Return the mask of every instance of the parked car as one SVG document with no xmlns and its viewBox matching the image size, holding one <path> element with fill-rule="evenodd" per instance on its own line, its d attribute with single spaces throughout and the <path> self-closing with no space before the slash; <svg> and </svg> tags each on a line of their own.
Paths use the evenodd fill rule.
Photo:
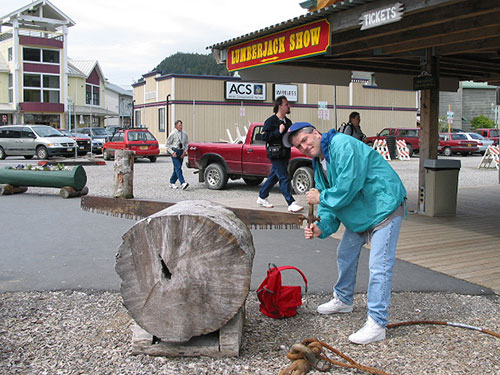
<svg viewBox="0 0 500 375">
<path fill-rule="evenodd" d="M 384 128 L 375 136 L 367 137 L 364 142 L 371 147 L 373 146 L 375 140 L 384 139 L 389 135 L 395 136 L 397 140 L 405 140 L 408 148 L 410 157 L 415 153 L 419 153 L 420 139 L 420 128 Z"/>
<path fill-rule="evenodd" d="M 159 148 L 159 144 L 153 134 L 146 129 L 133 128 L 133 129 L 120 130 L 115 133 L 109 142 L 106 142 L 103 147 L 103 156 L 105 160 L 110 160 L 114 155 L 116 150 L 126 149 L 134 151 L 137 157 L 143 157 L 148 158 L 151 162 L 155 162 L 160 152 Z"/>
<path fill-rule="evenodd" d="M 84 128 L 79 128 L 75 129 L 76 134 L 77 133 L 81 133 L 85 134 L 89 136 L 93 139 L 97 139 L 102 141 L 104 143 L 110 140 L 111 136 L 112 136 L 105 128 L 97 127 L 86 127 Z"/>
<path fill-rule="evenodd" d="M 63 135 L 72 139 L 75 140 L 78 146 L 78 154 L 79 156 L 83 156 L 87 154 L 87 153 L 91 151 L 91 138 L 88 136 L 83 134 L 73 133 L 68 130 L 64 129 L 59 129 L 57 130 L 63 134 Z"/>
<path fill-rule="evenodd" d="M 123 128 L 119 126 L 115 125 L 110 125 L 105 127 L 106 131 L 110 134 L 113 135 L 119 130 L 123 130 Z"/>
<path fill-rule="evenodd" d="M 466 156 L 479 151 L 479 149 L 476 141 L 470 140 L 462 133 L 440 133 L 439 138 L 439 150 L 442 154 L 446 156 L 450 156 L 456 153 L 460 153 L 464 156 Z"/>
<path fill-rule="evenodd" d="M 75 152 L 76 143 L 73 139 L 66 137 L 58 131 L 52 127 L 44 125 L 9 125 L 0 127 L 0 159 L 4 159 L 8 156 L 24 156 L 25 159 L 30 159 L 35 155 L 40 159 L 47 159 L 52 156 L 73 156 Z"/>
<path fill-rule="evenodd" d="M 475 130 L 476 133 L 481 135 L 486 138 L 490 139 L 494 141 L 494 145 L 499 145 L 499 140 L 500 130 L 495 128 L 481 128 Z"/>
<path fill-rule="evenodd" d="M 481 155 L 484 155 L 489 146 L 493 146 L 494 145 L 494 141 L 490 139 L 485 138 L 479 134 L 475 133 L 469 133 L 463 132 L 465 133 L 458 133 L 460 134 L 464 134 L 467 138 L 469 140 L 477 141 L 478 151 Z"/>
</svg>

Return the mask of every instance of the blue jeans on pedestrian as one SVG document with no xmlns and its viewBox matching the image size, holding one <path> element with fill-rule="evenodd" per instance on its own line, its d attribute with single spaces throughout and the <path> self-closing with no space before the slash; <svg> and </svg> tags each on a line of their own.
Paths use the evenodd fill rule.
<svg viewBox="0 0 500 375">
<path fill-rule="evenodd" d="M 176 150 L 176 153 L 177 157 L 171 156 L 173 164 L 174 169 L 170 179 L 170 184 L 175 184 L 178 178 L 181 184 L 185 184 L 185 180 L 183 176 L 182 167 L 183 158 L 181 157 L 182 155 L 182 151 L 178 152 Z"/>
<path fill-rule="evenodd" d="M 292 204 L 296 200 L 292 197 L 291 188 L 291 184 L 290 179 L 288 175 L 288 167 L 289 159 L 270 159 L 272 166 L 270 173 L 265 182 L 261 188 L 259 192 L 259 198 L 265 199 L 268 197 L 271 190 L 275 184 L 279 181 L 280 189 L 288 205 Z"/>
<path fill-rule="evenodd" d="M 391 222 L 384 227 L 374 232 L 371 241 L 369 260 L 369 281 L 367 293 L 368 314 L 381 326 L 385 327 L 388 322 L 388 310 L 391 298 L 391 286 L 396 255 L 396 248 L 402 221 L 402 216 L 395 216 Z M 334 290 L 339 298 L 344 304 L 353 305 L 354 293 L 359 258 L 362 247 L 366 241 L 366 235 L 353 232 L 346 228 L 345 232 L 337 250 L 338 278 Z"/>
</svg>

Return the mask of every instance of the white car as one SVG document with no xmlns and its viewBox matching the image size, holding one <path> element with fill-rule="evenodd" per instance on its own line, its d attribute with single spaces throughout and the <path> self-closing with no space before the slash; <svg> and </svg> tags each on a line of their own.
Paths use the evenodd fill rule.
<svg viewBox="0 0 500 375">
<path fill-rule="evenodd" d="M 473 140 L 477 142 L 477 145 L 479 149 L 478 152 L 482 155 L 484 155 L 489 146 L 493 146 L 494 145 L 494 141 L 490 139 L 488 139 L 479 134 L 475 133 L 466 133 L 464 132 L 459 134 L 464 134 L 467 138 L 469 140 Z"/>
</svg>

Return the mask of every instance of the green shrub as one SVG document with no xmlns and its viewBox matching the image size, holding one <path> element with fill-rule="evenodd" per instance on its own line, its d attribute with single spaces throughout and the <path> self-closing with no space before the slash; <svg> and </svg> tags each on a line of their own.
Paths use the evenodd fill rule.
<svg viewBox="0 0 500 375">
<path fill-rule="evenodd" d="M 495 126 L 495 122 L 484 115 L 479 115 L 481 116 L 474 117 L 471 121 L 471 129 L 474 130 L 481 128 L 494 128 Z"/>
</svg>

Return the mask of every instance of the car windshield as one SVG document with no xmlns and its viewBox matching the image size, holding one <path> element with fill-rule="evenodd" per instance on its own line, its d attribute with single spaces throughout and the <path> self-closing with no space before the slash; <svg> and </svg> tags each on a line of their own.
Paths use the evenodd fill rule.
<svg viewBox="0 0 500 375">
<path fill-rule="evenodd" d="M 107 129 L 101 128 L 92 128 L 93 133 L 96 135 L 108 136 L 110 134 L 105 130 Z"/>
<path fill-rule="evenodd" d="M 131 131 L 127 133 L 127 140 L 130 141 L 154 141 L 156 140 L 154 136 L 148 131 L 135 131 L 133 132 Z"/>
<path fill-rule="evenodd" d="M 66 136 L 70 137 L 74 135 L 70 132 L 66 130 L 59 130 L 59 132 L 65 136 Z"/>
<path fill-rule="evenodd" d="M 49 126 L 33 126 L 32 128 L 33 130 L 38 136 L 43 137 L 59 137 L 64 136 L 62 133 L 55 129 Z"/>
<path fill-rule="evenodd" d="M 479 134 L 475 133 L 468 133 L 470 137 L 474 139 L 482 140 L 485 138 Z"/>
</svg>

